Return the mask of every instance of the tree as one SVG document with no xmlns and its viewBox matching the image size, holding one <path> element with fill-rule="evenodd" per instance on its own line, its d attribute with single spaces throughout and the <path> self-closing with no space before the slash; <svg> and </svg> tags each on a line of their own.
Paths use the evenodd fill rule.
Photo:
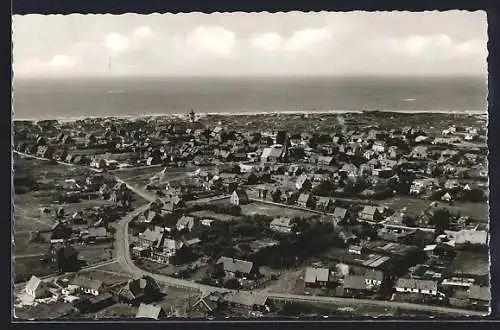
<svg viewBox="0 0 500 330">
<path fill-rule="evenodd" d="M 431 224 L 435 226 L 437 236 L 438 235 L 444 233 L 444 231 L 449 229 L 451 220 L 451 213 L 447 210 L 441 209 L 439 209 L 435 211 L 430 220 Z"/>
<path fill-rule="evenodd" d="M 272 198 L 273 202 L 278 203 L 281 201 L 281 191 L 278 189 L 276 189 L 272 195 Z"/>
<path fill-rule="evenodd" d="M 287 138 L 287 132 L 285 131 L 279 131 L 276 136 L 276 143 L 278 144 L 285 145 Z"/>
</svg>

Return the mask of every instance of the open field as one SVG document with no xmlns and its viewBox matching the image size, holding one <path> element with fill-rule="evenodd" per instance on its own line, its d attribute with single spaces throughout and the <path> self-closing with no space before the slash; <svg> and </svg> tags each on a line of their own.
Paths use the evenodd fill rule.
<svg viewBox="0 0 500 330">
<path fill-rule="evenodd" d="M 29 257 L 20 259 L 15 261 L 14 266 L 15 279 L 15 283 L 23 282 L 29 280 L 32 275 L 41 276 L 49 275 L 58 271 L 55 265 L 44 265 L 40 260 L 40 256 Z"/>
<path fill-rule="evenodd" d="M 26 232 L 21 233 L 16 233 L 14 243 L 14 251 L 16 256 L 21 256 L 35 254 L 40 254 L 48 252 L 50 245 L 49 243 L 30 242 L 30 234 Z"/>
<path fill-rule="evenodd" d="M 264 289 L 268 292 L 287 293 L 299 294 L 303 293 L 304 289 L 304 281 L 303 283 L 304 269 L 293 269 L 284 271 L 282 273 L 277 280 L 269 282 Z"/>
<path fill-rule="evenodd" d="M 24 320 L 28 320 L 32 319 L 36 315 L 36 320 L 55 319 L 60 318 L 72 313 L 73 309 L 72 305 L 68 303 L 60 302 L 55 302 L 47 304 L 38 304 L 34 306 L 15 307 L 14 312 L 15 317 Z"/>
<path fill-rule="evenodd" d="M 95 314 L 95 317 L 99 319 L 114 318 L 135 318 L 138 310 L 138 307 L 126 304 L 119 303 L 110 306 L 101 310 Z"/>
<path fill-rule="evenodd" d="M 468 251 L 459 251 L 456 257 L 451 266 L 452 273 L 459 274 L 478 276 L 483 276 L 489 274 L 489 259 L 487 254 L 483 253 L 479 253 Z"/>
<path fill-rule="evenodd" d="M 253 202 L 246 205 L 241 205 L 241 211 L 243 215 L 252 215 L 257 214 L 269 216 L 274 217 L 280 216 L 287 217 L 309 217 L 315 214 L 314 213 L 303 210 L 294 209 L 265 203 L 257 202 Z"/>
<path fill-rule="evenodd" d="M 460 203 L 456 202 L 452 205 L 442 202 L 438 202 L 438 206 L 448 209 L 451 213 L 456 214 L 460 213 L 463 216 L 467 216 L 479 221 L 488 222 L 489 216 L 489 210 L 488 203 Z M 418 215 L 420 212 L 429 208 L 431 201 L 429 200 L 421 199 L 408 196 L 397 196 L 381 202 L 381 205 L 385 205 L 397 211 L 406 206 L 408 215 Z"/>
<path fill-rule="evenodd" d="M 201 210 L 199 211 L 191 212 L 190 215 L 202 218 L 208 218 L 217 220 L 222 221 L 230 221 L 237 220 L 239 217 L 226 214 L 216 213 L 212 211 L 208 210 Z"/>
<path fill-rule="evenodd" d="M 128 281 L 131 277 L 124 273 L 123 275 L 113 274 L 107 272 L 101 271 L 98 270 L 100 269 L 93 269 L 91 270 L 84 270 L 79 272 L 79 275 L 85 276 L 95 280 L 100 280 L 107 285 L 111 285 L 126 281 Z"/>
<path fill-rule="evenodd" d="M 88 264 L 92 264 L 112 259 L 113 255 L 113 243 L 104 243 L 100 244 L 94 244 L 76 245 L 75 247 L 79 254 L 79 258 L 85 260 Z"/>
</svg>

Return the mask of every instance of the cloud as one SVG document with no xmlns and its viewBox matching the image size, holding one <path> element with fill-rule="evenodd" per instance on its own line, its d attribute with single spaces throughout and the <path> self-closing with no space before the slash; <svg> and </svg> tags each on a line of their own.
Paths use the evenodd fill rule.
<svg viewBox="0 0 500 330">
<path fill-rule="evenodd" d="M 384 43 L 388 50 L 397 53 L 409 56 L 417 57 L 436 58 L 445 58 L 447 59 L 459 56 L 475 56 L 483 53 L 487 50 L 486 43 L 478 39 L 471 40 L 461 43 L 454 42 L 447 34 L 437 34 L 435 35 L 414 35 L 404 38 L 390 38 Z"/>
<path fill-rule="evenodd" d="M 266 32 L 268 33 L 264 33 L 256 35 L 250 38 L 250 44 L 258 48 L 260 48 L 268 51 L 277 50 L 281 48 L 283 44 L 283 38 L 278 34 L 274 32 Z"/>
<path fill-rule="evenodd" d="M 133 31 L 132 36 L 139 39 L 142 39 L 150 37 L 152 33 L 152 29 L 148 26 L 142 26 L 137 28 Z"/>
<path fill-rule="evenodd" d="M 47 64 L 52 67 L 59 68 L 67 68 L 74 67 L 77 62 L 76 58 L 71 56 L 60 54 L 55 56 L 47 63 Z"/>
<path fill-rule="evenodd" d="M 313 44 L 324 40 L 328 38 L 331 34 L 329 30 L 325 28 L 318 29 L 307 29 L 295 31 L 290 38 L 286 41 L 285 45 L 285 49 L 293 51 L 301 50 L 313 45 Z"/>
<path fill-rule="evenodd" d="M 130 43 L 129 38 L 120 34 L 116 33 L 109 33 L 105 39 L 105 46 L 110 50 L 118 53 L 123 51 L 130 47 Z"/>
<path fill-rule="evenodd" d="M 188 35 L 186 39 L 187 45 L 197 51 L 202 53 L 206 53 L 219 56 L 228 56 L 236 42 L 236 37 L 233 32 L 219 26 L 200 26 L 190 33 Z"/>
</svg>

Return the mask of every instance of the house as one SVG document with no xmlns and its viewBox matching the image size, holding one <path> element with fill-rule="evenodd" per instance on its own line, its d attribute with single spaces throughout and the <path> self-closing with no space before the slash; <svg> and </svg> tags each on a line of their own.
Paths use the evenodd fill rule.
<svg viewBox="0 0 500 330">
<path fill-rule="evenodd" d="M 365 279 L 365 283 L 368 285 L 376 286 L 380 286 L 382 283 L 384 279 L 384 274 L 382 271 L 373 269 L 369 269 L 364 275 Z"/>
<path fill-rule="evenodd" d="M 146 301 L 152 300 L 158 296 L 160 292 L 160 288 L 157 282 L 152 277 L 148 276 L 143 277 L 129 280 L 125 285 L 116 290 L 116 294 L 120 301 L 135 305 L 141 302 Z"/>
<path fill-rule="evenodd" d="M 100 310 L 109 306 L 114 303 L 112 294 L 108 292 L 104 292 L 96 296 L 93 296 L 87 299 L 84 299 L 80 305 L 79 310 L 80 308 L 80 312 L 96 312 Z"/>
<path fill-rule="evenodd" d="M 162 307 L 151 304 L 140 303 L 136 316 L 136 318 L 145 319 L 151 319 L 158 320 L 162 318 L 166 317 L 166 314 Z"/>
<path fill-rule="evenodd" d="M 381 221 L 383 219 L 383 215 L 377 207 L 369 205 L 366 205 L 360 213 L 359 216 L 361 220 L 375 222 Z"/>
<path fill-rule="evenodd" d="M 267 162 L 277 162 L 281 160 L 284 155 L 285 151 L 283 147 L 278 145 L 275 145 L 275 146 L 264 148 L 260 157 L 261 161 L 262 162 L 266 163 Z"/>
<path fill-rule="evenodd" d="M 104 292 L 104 286 L 102 281 L 98 280 L 94 280 L 87 277 L 81 276 L 76 276 L 71 282 L 71 284 L 77 286 L 80 291 L 95 296 L 97 296 Z"/>
<path fill-rule="evenodd" d="M 335 207 L 335 209 L 332 215 L 334 219 L 335 222 L 338 223 L 344 221 L 346 218 L 347 213 L 347 209 L 339 207 Z"/>
<path fill-rule="evenodd" d="M 447 192 L 441 197 L 441 200 L 446 202 L 450 202 L 452 199 L 451 195 Z"/>
<path fill-rule="evenodd" d="M 327 284 L 329 279 L 329 269 L 325 268 L 311 267 L 306 267 L 305 273 L 304 280 L 306 286 L 323 286 Z"/>
<path fill-rule="evenodd" d="M 92 241 L 100 241 L 100 242 L 109 240 L 112 238 L 108 233 L 105 227 L 101 227 L 93 228 L 95 227 L 91 227 L 87 229 L 88 233 L 88 238 Z"/>
<path fill-rule="evenodd" d="M 271 306 L 268 301 L 268 296 L 263 294 L 251 291 L 238 291 L 229 293 L 224 297 L 224 300 L 229 306 L 249 311 L 254 311 L 265 312 L 270 311 Z"/>
<path fill-rule="evenodd" d="M 351 295 L 360 295 L 369 293 L 371 290 L 371 286 L 366 283 L 365 278 L 364 276 L 356 275 L 346 275 L 343 280 L 342 287 L 345 293 Z"/>
<path fill-rule="evenodd" d="M 291 233 L 293 229 L 294 226 L 292 222 L 292 219 L 288 217 L 279 217 L 273 219 L 270 224 L 270 229 L 277 232 L 286 233 Z"/>
<path fill-rule="evenodd" d="M 309 190 L 312 188 L 312 184 L 307 175 L 305 174 L 301 174 L 297 179 L 295 183 L 295 185 L 296 189 L 301 190 Z"/>
<path fill-rule="evenodd" d="M 416 146 L 412 151 L 410 154 L 410 157 L 414 159 L 423 160 L 427 159 L 428 157 L 427 147 L 423 146 Z"/>
<path fill-rule="evenodd" d="M 164 228 L 156 226 L 155 225 L 154 229 L 147 228 L 146 230 L 138 235 L 138 242 L 146 246 L 152 246 L 157 244 L 162 238 L 164 234 Z"/>
<path fill-rule="evenodd" d="M 154 223 L 160 220 L 161 218 L 161 217 L 157 212 L 150 210 L 149 210 L 146 217 L 145 217 L 144 221 L 147 223 Z"/>
<path fill-rule="evenodd" d="M 51 294 L 48 289 L 44 282 L 39 278 L 33 275 L 32 276 L 26 285 L 25 290 L 25 291 L 28 295 L 34 299 L 46 298 L 47 297 L 51 295 Z"/>
<path fill-rule="evenodd" d="M 241 260 L 233 258 L 226 257 L 222 256 L 224 257 L 220 257 L 216 264 L 218 267 L 222 267 L 222 269 L 226 275 L 233 277 L 240 274 L 245 277 L 253 275 L 257 270 L 254 266 L 253 262 Z"/>
<path fill-rule="evenodd" d="M 359 255 L 363 254 L 364 250 L 362 246 L 354 245 L 349 245 L 348 248 L 348 253 L 356 254 Z"/>
<path fill-rule="evenodd" d="M 475 306 L 480 307 L 486 308 L 489 307 L 491 299 L 491 291 L 489 287 L 487 286 L 481 286 L 474 284 L 472 284 L 467 291 L 467 296 L 471 304 Z"/>
<path fill-rule="evenodd" d="M 385 152 L 386 143 L 383 141 L 375 141 L 372 146 L 372 150 L 376 152 L 381 153 Z"/>
<path fill-rule="evenodd" d="M 194 309 L 198 309 L 205 313 L 212 313 L 216 311 L 221 305 L 223 301 L 223 297 L 219 294 L 215 293 L 205 293 L 193 304 L 192 308 Z"/>
<path fill-rule="evenodd" d="M 203 219 L 199 222 L 204 226 L 210 227 L 211 225 L 215 220 L 211 219 Z"/>
<path fill-rule="evenodd" d="M 312 204 L 313 199 L 312 198 L 311 194 L 306 193 L 302 193 L 301 195 L 300 193 L 298 200 L 297 199 L 297 204 L 299 207 L 306 208 L 310 207 Z"/>
<path fill-rule="evenodd" d="M 249 203 L 249 198 L 246 192 L 242 190 L 234 190 L 230 198 L 230 203 L 234 205 L 244 205 Z"/>
<path fill-rule="evenodd" d="M 438 285 L 436 281 L 430 280 L 425 280 L 406 278 L 399 278 L 394 285 L 396 292 L 401 292 L 418 293 L 435 296 L 438 295 Z"/>
<path fill-rule="evenodd" d="M 458 245 L 463 245 L 467 244 L 476 245 L 487 245 L 488 243 L 488 231 L 476 230 L 464 229 L 459 231 L 455 237 L 455 244 Z"/>
<path fill-rule="evenodd" d="M 317 164 L 319 165 L 326 166 L 333 166 L 335 163 L 335 158 L 332 156 L 319 156 L 317 160 Z"/>
<path fill-rule="evenodd" d="M 186 229 L 189 231 L 191 231 L 193 229 L 194 225 L 194 218 L 192 217 L 187 216 L 183 216 L 177 221 L 176 226 L 177 230 L 180 231 Z"/>
<path fill-rule="evenodd" d="M 325 212 L 329 212 L 332 208 L 334 204 L 334 200 L 328 197 L 318 197 L 316 203 L 316 210 L 320 210 Z"/>
</svg>

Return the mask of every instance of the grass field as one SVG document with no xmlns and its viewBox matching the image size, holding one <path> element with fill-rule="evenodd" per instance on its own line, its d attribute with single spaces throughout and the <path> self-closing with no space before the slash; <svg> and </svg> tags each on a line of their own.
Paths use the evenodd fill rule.
<svg viewBox="0 0 500 330">
<path fill-rule="evenodd" d="M 480 276 L 485 275 L 489 273 L 489 256 L 485 253 L 480 253 L 468 251 L 459 251 L 456 257 L 451 266 L 451 271 L 456 274 L 462 274 L 460 273 L 471 275 Z"/>
<path fill-rule="evenodd" d="M 199 211 L 191 212 L 190 215 L 202 218 L 207 218 L 214 219 L 220 221 L 233 221 L 238 219 L 239 217 L 226 214 L 216 213 L 212 211 L 208 210 L 201 210 Z"/>
<path fill-rule="evenodd" d="M 75 245 L 75 247 L 79 253 L 79 258 L 85 260 L 89 264 L 93 264 L 104 261 L 112 259 L 113 255 L 112 253 L 113 247 L 113 243 L 105 243 L 101 244 Z"/>
<path fill-rule="evenodd" d="M 246 205 L 241 205 L 241 211 L 243 215 L 252 215 L 256 214 L 265 215 L 273 217 L 281 216 L 288 217 L 309 217 L 316 214 L 308 211 L 289 208 L 260 202 L 253 202 Z"/>
</svg>

